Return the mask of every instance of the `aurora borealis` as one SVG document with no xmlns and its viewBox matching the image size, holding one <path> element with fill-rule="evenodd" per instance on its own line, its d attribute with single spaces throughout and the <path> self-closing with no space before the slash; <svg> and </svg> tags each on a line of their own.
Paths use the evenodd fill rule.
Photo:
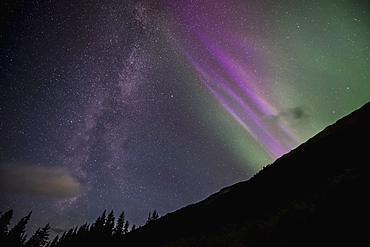
<svg viewBox="0 0 370 247">
<path fill-rule="evenodd" d="M 207 11 L 210 6 L 206 6 L 204 10 L 195 4 L 188 8 L 181 8 L 185 13 L 185 22 L 190 34 L 195 37 L 194 43 L 199 44 L 199 48 L 186 53 L 188 59 L 199 73 L 199 80 L 211 91 L 213 96 L 217 99 L 228 112 L 251 136 L 264 151 L 273 159 L 277 158 L 291 150 L 298 142 L 297 138 L 282 124 L 279 123 L 275 126 L 269 126 L 261 120 L 261 116 L 269 116 L 278 114 L 276 108 L 265 99 L 267 98 L 274 103 L 273 92 L 269 98 L 270 84 L 269 79 L 260 74 L 264 71 L 263 62 L 255 48 L 250 46 L 242 37 L 238 37 L 237 33 L 228 31 L 228 26 L 223 27 L 222 21 L 215 21 L 215 19 L 228 20 L 232 19 L 234 13 L 228 14 L 226 10 L 221 17 L 216 17 L 218 13 L 212 13 L 204 17 L 201 13 L 208 13 L 213 11 Z M 195 22 L 199 25 L 192 23 L 194 16 L 200 18 Z M 241 20 L 243 15 L 237 13 L 236 18 Z M 217 2 L 212 3 L 216 5 L 213 9 L 217 10 Z M 215 23 L 221 23 L 220 25 L 215 26 Z M 246 17 L 244 22 L 248 21 Z M 207 30 L 213 30 L 208 33 Z"/>
<path fill-rule="evenodd" d="M 55 231 L 92 221 L 104 210 L 124 211 L 131 222 L 138 225 L 143 224 L 149 211 L 156 209 L 162 215 L 200 200 L 226 186 L 249 178 L 262 168 L 308 139 L 327 126 L 370 100 L 369 77 L 370 5 L 365 1 L 223 1 L 219 0 L 115 1 L 25 1 L 4 4 L 4 23 L 1 27 L 0 56 L 0 139 L 0 212 L 14 208 L 17 217 L 26 216 L 31 209 L 34 215 L 30 223 L 34 227 L 50 223 Z"/>
<path fill-rule="evenodd" d="M 336 103 L 326 94 L 335 95 L 336 99 L 348 98 L 348 94 L 361 95 L 364 99 L 368 98 L 368 91 L 357 91 L 357 86 L 350 92 L 344 92 L 350 89 L 351 81 L 365 85 L 368 78 L 365 71 L 368 64 L 367 43 L 369 36 L 358 37 L 356 30 L 361 26 L 359 22 L 369 19 L 357 18 L 354 10 L 350 10 L 351 4 L 343 2 L 322 4 L 300 2 L 296 3 L 287 1 L 268 4 L 254 4 L 240 5 L 236 2 L 229 3 L 228 8 L 222 8 L 223 1 L 190 3 L 182 2 L 179 15 L 188 34 L 191 46 L 183 49 L 186 57 L 199 74 L 199 78 L 228 112 L 249 134 L 257 146 L 263 148 L 259 152 L 259 158 L 267 156 L 273 160 L 288 152 L 324 126 L 311 123 L 302 125 L 307 116 L 302 108 L 313 108 L 323 104 L 330 104 L 332 110 L 325 119 L 331 115 L 338 116 Z M 360 62 L 353 71 L 355 75 L 346 74 L 346 80 L 338 78 L 342 72 L 349 69 L 348 59 L 342 60 L 346 55 L 350 59 L 359 55 Z M 319 74 L 333 90 L 325 93 L 321 92 L 322 80 L 312 77 Z M 252 154 L 246 155 L 250 147 L 240 151 L 249 162 Z M 314 109 L 307 109 L 310 113 L 310 118 L 317 117 Z M 330 14 L 320 14 L 325 10 L 331 9 Z M 350 111 L 342 109 L 344 115 Z M 358 2 L 356 7 L 363 6 Z M 179 47 L 187 46 L 179 43 Z M 266 18 L 271 15 L 276 18 Z M 290 97 L 291 93 L 297 96 Z M 256 159 L 253 163 L 259 163 Z M 298 73 L 301 78 L 297 79 Z"/>
</svg>

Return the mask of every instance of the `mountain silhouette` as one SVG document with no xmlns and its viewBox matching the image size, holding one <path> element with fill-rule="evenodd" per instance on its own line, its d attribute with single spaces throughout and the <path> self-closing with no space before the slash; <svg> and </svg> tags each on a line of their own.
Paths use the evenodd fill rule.
<svg viewBox="0 0 370 247">
<path fill-rule="evenodd" d="M 190 205 L 160 218 L 127 234 L 112 245 L 127 246 L 354 246 L 368 242 L 370 201 L 368 197 L 370 185 L 369 167 L 370 141 L 370 102 L 328 127 L 294 150 L 278 159 L 271 165 L 267 166 L 249 180 L 225 188 L 198 203 Z"/>
</svg>

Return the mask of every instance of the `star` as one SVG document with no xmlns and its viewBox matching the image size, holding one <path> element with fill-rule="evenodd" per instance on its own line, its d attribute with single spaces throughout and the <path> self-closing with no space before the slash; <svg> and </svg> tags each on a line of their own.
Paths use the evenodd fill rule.
<svg viewBox="0 0 370 247">
<path fill-rule="evenodd" d="M 24 1 L 5 5 L 1 27 L 0 64 L 1 77 L 0 90 L 0 211 L 5 212 L 12 208 L 17 215 L 26 215 L 33 210 L 29 228 L 35 229 L 48 223 L 54 228 L 66 230 L 86 222 L 92 223 L 104 210 L 124 211 L 129 221 L 138 226 L 144 224 L 148 214 L 155 209 L 162 215 L 205 198 L 224 187 L 249 178 L 264 167 L 310 138 L 327 126 L 362 105 L 369 100 L 368 83 L 370 72 L 368 68 L 369 4 L 346 0 L 334 5 L 329 1 L 288 2 L 274 1 L 267 2 L 235 1 L 179 1 L 80 1 L 64 0 L 60 1 Z"/>
</svg>

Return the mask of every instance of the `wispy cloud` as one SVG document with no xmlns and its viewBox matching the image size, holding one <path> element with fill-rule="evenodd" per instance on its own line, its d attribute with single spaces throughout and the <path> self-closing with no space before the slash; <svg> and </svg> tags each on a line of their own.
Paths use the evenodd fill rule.
<svg viewBox="0 0 370 247">
<path fill-rule="evenodd" d="M 14 164 L 0 164 L 0 179 L 1 190 L 12 192 L 23 193 L 31 195 L 38 195 L 62 198 L 67 198 L 76 196 L 79 192 L 81 188 L 81 184 L 75 179 L 71 175 L 67 169 L 63 167 L 50 167 L 30 166 Z"/>
</svg>

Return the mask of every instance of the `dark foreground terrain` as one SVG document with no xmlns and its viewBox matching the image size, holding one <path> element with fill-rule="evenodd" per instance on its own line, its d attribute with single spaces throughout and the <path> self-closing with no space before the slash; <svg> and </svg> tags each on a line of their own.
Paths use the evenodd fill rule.
<svg viewBox="0 0 370 247">
<path fill-rule="evenodd" d="M 49 240 L 50 225 L 38 229 L 35 234 L 26 240 L 25 226 L 30 218 L 31 213 L 23 218 L 12 228 L 8 228 L 13 214 L 12 210 L 0 214 L 0 246 L 60 247 L 67 246 L 220 246 L 259 246 L 369 246 L 370 219 L 369 215 L 370 205 L 369 195 L 370 181 L 370 144 L 370 102 L 359 109 L 330 126 L 297 148 L 263 169 L 251 179 L 223 189 L 202 201 L 161 217 L 155 211 L 149 215 L 147 223 L 143 227 L 129 229 L 129 222 L 125 220 L 123 212 L 115 222 L 113 211 L 107 215 L 105 211 L 92 225 L 84 224 L 69 230 L 53 240 Z"/>
<path fill-rule="evenodd" d="M 370 178 L 369 174 L 370 134 L 370 102 L 359 109 L 328 127 L 311 139 L 264 169 L 251 179 L 223 189 L 205 200 L 178 210 L 124 236 L 116 246 L 129 246 L 348 246 L 367 245 L 369 241 L 369 219 L 370 202 L 369 198 Z"/>
</svg>

